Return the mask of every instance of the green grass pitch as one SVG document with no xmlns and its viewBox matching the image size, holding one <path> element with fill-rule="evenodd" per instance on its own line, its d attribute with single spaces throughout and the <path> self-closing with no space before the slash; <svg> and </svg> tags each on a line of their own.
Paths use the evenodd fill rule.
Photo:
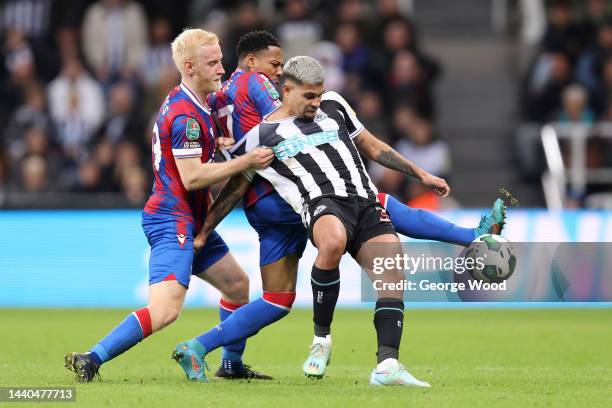
<svg viewBox="0 0 612 408">
<path fill-rule="evenodd" d="M 612 406 L 612 309 L 466 310 L 407 310 L 400 358 L 415 376 L 432 383 L 431 389 L 369 387 L 367 383 L 369 373 L 375 364 L 375 336 L 371 310 L 337 310 L 333 329 L 333 358 L 325 380 L 308 380 L 300 370 L 311 339 L 311 316 L 308 310 L 295 310 L 284 320 L 264 330 L 249 341 L 245 360 L 256 369 L 274 376 L 276 380 L 268 382 L 232 382 L 188 383 L 176 363 L 170 359 L 170 353 L 177 342 L 192 337 L 215 324 L 217 316 L 216 310 L 191 310 L 184 311 L 177 322 L 101 368 L 102 382 L 77 385 L 77 403 L 51 404 L 51 406 L 92 407 L 128 406 L 135 407 L 242 407 L 255 406 L 279 408 L 299 407 L 416 407 L 579 406 L 583 407 Z M 84 351 L 119 322 L 129 311 L 115 310 L 38 310 L 0 309 L 0 386 L 74 386 L 73 374 L 63 368 L 63 355 L 68 351 Z M 208 359 L 212 370 L 217 368 L 220 354 L 217 350 Z M 27 406 L 27 404 L 0 403 L 0 406 Z M 38 407 L 50 404 L 29 404 Z"/>
</svg>

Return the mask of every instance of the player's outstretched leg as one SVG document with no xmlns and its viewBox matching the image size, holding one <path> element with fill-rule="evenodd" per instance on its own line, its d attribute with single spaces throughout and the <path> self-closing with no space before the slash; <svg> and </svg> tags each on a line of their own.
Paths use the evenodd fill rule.
<svg viewBox="0 0 612 408">
<path fill-rule="evenodd" d="M 505 213 L 506 207 L 501 199 L 497 199 L 494 203 L 490 213 L 482 217 L 479 224 L 476 228 L 467 228 L 461 227 L 436 215 L 425 210 L 412 208 L 402 203 L 393 197 L 385 193 L 379 193 L 378 198 L 387 211 L 396 231 L 411 238 L 433 240 L 467 246 L 477 237 L 483 234 L 501 234 L 505 221 Z"/>
<path fill-rule="evenodd" d="M 257 229 L 260 237 L 260 262 L 262 285 L 268 301 L 274 297 L 278 298 L 276 302 L 282 302 L 281 298 L 288 295 L 292 297 L 295 292 L 298 264 L 302 252 L 307 240 L 305 231 L 300 223 L 296 226 L 275 225 Z M 243 365 L 241 360 L 238 365 L 226 358 L 231 355 L 225 351 L 231 351 L 233 346 L 224 346 L 221 365 L 215 373 L 215 377 L 226 379 L 253 379 L 272 380 L 272 377 L 253 370 L 247 365 Z"/>
<path fill-rule="evenodd" d="M 175 280 L 170 280 L 157 283 L 150 286 L 150 299 L 149 306 L 131 313 L 116 327 L 86 353 L 69 353 L 65 355 L 64 360 L 65 367 L 76 374 L 76 379 L 81 382 L 89 382 L 99 377 L 98 372 L 101 365 L 125 352 L 153 333 L 170 324 L 178 317 L 186 291 L 186 287 Z"/>
<path fill-rule="evenodd" d="M 234 343 L 239 340 L 255 335 L 261 329 L 280 319 L 288 314 L 295 298 L 295 292 L 285 293 L 278 293 L 264 292 L 264 296 L 239 308 L 230 316 L 218 325 L 207 332 L 193 339 L 179 344 L 173 353 L 173 357 L 180 364 L 189 379 L 200 379 L 204 372 L 203 366 L 198 359 L 199 357 L 203 362 L 206 355 L 219 347 Z M 241 376 L 240 378 L 272 379 L 271 377 L 256 372 L 245 366 L 249 373 L 248 377 Z M 196 367 L 191 366 L 185 356 L 179 356 L 182 349 L 190 359 L 195 356 Z"/>
<path fill-rule="evenodd" d="M 253 370 L 250 366 L 243 363 L 242 358 L 246 343 L 246 339 L 267 325 L 279 319 L 288 313 L 295 297 L 295 290 L 288 293 L 273 293 L 264 291 L 263 299 L 248 303 L 248 278 L 233 256 L 224 249 L 222 257 L 211 257 L 210 254 L 215 252 L 217 246 L 225 246 L 218 234 L 214 233 L 209 236 L 205 249 L 210 249 L 206 258 L 197 257 L 194 263 L 196 270 L 202 270 L 195 276 L 208 282 L 223 293 L 221 304 L 221 323 L 203 335 L 197 338 L 207 353 L 223 345 L 222 364 L 214 376 L 229 379 L 258 379 L 269 380 L 273 378 Z M 244 321 L 249 322 L 243 327 L 239 327 Z M 221 334 L 218 329 L 223 330 Z"/>
</svg>

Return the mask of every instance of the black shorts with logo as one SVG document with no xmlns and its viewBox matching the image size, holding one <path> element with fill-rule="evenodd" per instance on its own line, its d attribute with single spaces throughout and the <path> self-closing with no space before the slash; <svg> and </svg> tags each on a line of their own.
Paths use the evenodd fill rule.
<svg viewBox="0 0 612 408">
<path fill-rule="evenodd" d="M 343 197 L 327 195 L 316 198 L 306 205 L 304 209 L 308 232 L 310 240 L 315 246 L 312 228 L 318 218 L 324 215 L 333 215 L 339 218 L 345 226 L 347 233 L 347 241 L 346 250 L 355 258 L 362 245 L 369 240 L 380 235 L 389 234 L 397 235 L 383 206 L 377 201 L 367 199 L 359 196 Z"/>
</svg>

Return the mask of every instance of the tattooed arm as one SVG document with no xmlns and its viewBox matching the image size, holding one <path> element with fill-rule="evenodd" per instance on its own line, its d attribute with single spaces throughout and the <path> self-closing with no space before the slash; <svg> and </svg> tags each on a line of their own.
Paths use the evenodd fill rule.
<svg viewBox="0 0 612 408">
<path fill-rule="evenodd" d="M 424 184 L 433 188 L 440 196 L 445 197 L 450 193 L 450 188 L 444 179 L 435 176 L 422 169 L 418 166 L 403 156 L 391 147 L 371 134 L 367 129 L 363 129 L 353 140 L 362 154 L 371 159 L 388 168 L 399 171 L 412 176 L 418 179 Z"/>
<path fill-rule="evenodd" d="M 242 174 L 237 174 L 229 179 L 220 192 L 217 198 L 213 203 L 209 210 L 204 224 L 194 240 L 194 250 L 199 250 L 204 246 L 207 237 L 234 207 L 238 201 L 242 198 L 250 185 L 250 181 Z"/>
</svg>

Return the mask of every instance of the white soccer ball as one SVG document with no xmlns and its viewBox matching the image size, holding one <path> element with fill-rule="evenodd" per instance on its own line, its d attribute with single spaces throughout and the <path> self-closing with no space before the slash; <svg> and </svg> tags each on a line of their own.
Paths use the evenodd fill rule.
<svg viewBox="0 0 612 408">
<path fill-rule="evenodd" d="M 508 279 L 514 272 L 516 265 L 516 258 L 514 248 L 511 242 L 499 235 L 485 234 L 475 239 L 466 250 L 465 258 L 473 258 L 474 268 L 469 270 L 473 278 L 479 280 L 490 283 L 499 283 Z"/>
</svg>

